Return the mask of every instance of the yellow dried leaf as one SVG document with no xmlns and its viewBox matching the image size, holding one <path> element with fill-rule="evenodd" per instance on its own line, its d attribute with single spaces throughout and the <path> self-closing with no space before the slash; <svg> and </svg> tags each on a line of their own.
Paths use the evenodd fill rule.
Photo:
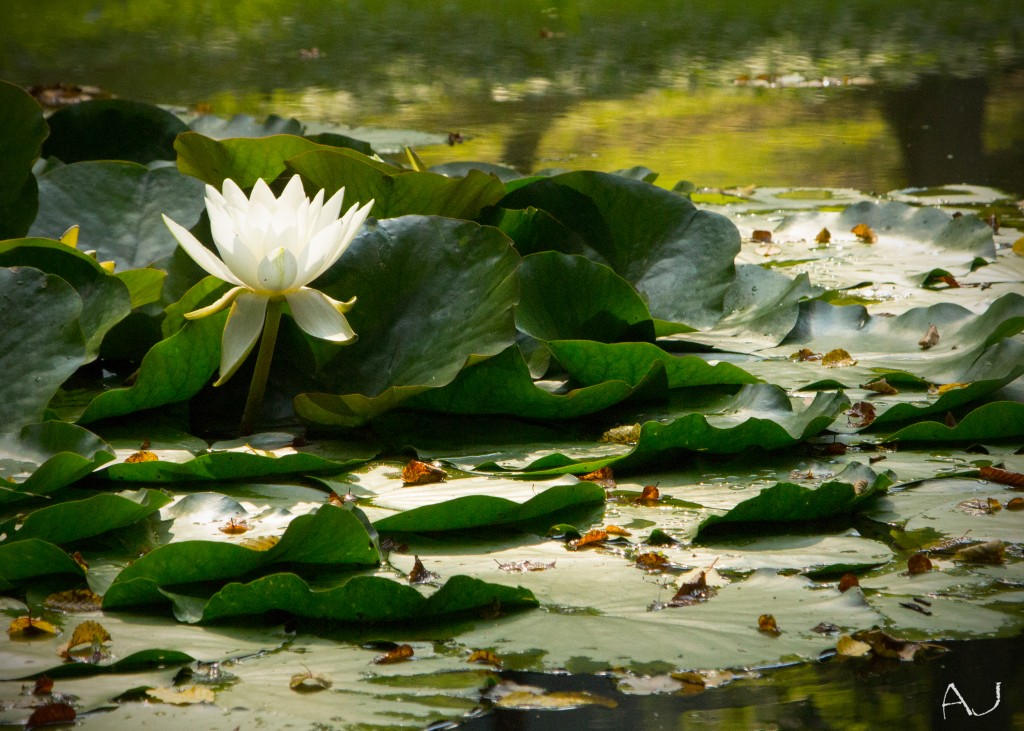
<svg viewBox="0 0 1024 731">
<path fill-rule="evenodd" d="M 862 657 L 871 651 L 871 645 L 865 642 L 859 641 L 848 635 L 844 635 L 837 641 L 836 651 L 839 655 L 851 657 Z"/>
<path fill-rule="evenodd" d="M 99 644 L 110 641 L 111 637 L 109 633 L 99 622 L 88 620 L 79 624 L 75 629 L 68 644 L 69 649 L 85 644 Z"/>
<path fill-rule="evenodd" d="M 707 682 L 704 676 L 700 673 L 692 671 L 670 673 L 670 677 L 682 684 L 682 692 L 687 695 L 697 694 L 703 692 L 707 686 Z"/>
<path fill-rule="evenodd" d="M 827 228 L 823 228 L 815 237 L 815 241 L 820 244 L 826 244 L 830 243 L 831 237 L 831 233 Z"/>
<path fill-rule="evenodd" d="M 777 636 L 781 634 L 781 630 L 778 628 L 776 620 L 772 614 L 761 614 L 758 619 L 758 630 L 763 633 L 774 636 Z"/>
<path fill-rule="evenodd" d="M 831 368 L 846 367 L 856 365 L 858 361 L 852 358 L 849 352 L 844 349 L 838 348 L 830 351 L 823 356 L 822 361 L 822 365 L 827 368 Z"/>
<path fill-rule="evenodd" d="M 668 558 L 663 554 L 659 552 L 646 552 L 638 555 L 636 561 L 636 565 L 640 568 L 647 570 L 654 570 L 662 568 L 668 562 Z"/>
<path fill-rule="evenodd" d="M 625 529 L 615 525 L 607 525 L 603 528 L 608 535 L 626 536 L 627 537 L 632 535 L 629 531 L 625 530 Z"/>
<path fill-rule="evenodd" d="M 971 384 L 965 383 L 948 383 L 950 384 L 938 385 L 934 385 L 930 387 L 928 393 L 931 395 L 936 395 L 940 396 L 950 391 L 966 387 Z"/>
<path fill-rule="evenodd" d="M 606 443 L 629 444 L 635 444 L 640 440 L 641 426 L 638 422 L 637 424 L 626 425 L 614 427 L 603 434 L 600 441 Z"/>
<path fill-rule="evenodd" d="M 132 454 L 125 459 L 125 464 L 131 464 L 156 461 L 159 461 L 158 456 L 153 452 L 145 450 L 141 450 Z"/>
<path fill-rule="evenodd" d="M 171 687 L 157 688 L 146 689 L 146 695 L 164 703 L 176 705 L 190 705 L 215 702 L 215 694 L 210 688 L 195 685 L 182 688 Z"/>
<path fill-rule="evenodd" d="M 1020 237 L 1014 242 L 1012 246 L 1012 251 L 1016 254 L 1020 256 L 1024 256 L 1024 237 Z"/>
<path fill-rule="evenodd" d="M 280 540 L 280 536 L 263 536 L 261 537 L 251 537 L 240 541 L 238 545 L 256 551 L 266 551 L 276 545 Z"/>
<path fill-rule="evenodd" d="M 800 362 L 819 361 L 823 358 L 820 353 L 816 353 L 807 348 L 803 348 L 790 356 L 790 359 L 796 360 Z"/>
<path fill-rule="evenodd" d="M 12 639 L 17 638 L 29 638 L 43 634 L 58 635 L 59 629 L 51 623 L 41 619 L 26 615 L 18 617 L 11 622 L 8 628 L 8 634 Z"/>
<path fill-rule="evenodd" d="M 224 525 L 218 527 L 219 531 L 229 535 L 237 535 L 247 532 L 251 526 L 243 519 L 230 518 Z"/>
<path fill-rule="evenodd" d="M 493 652 L 488 650 L 475 650 L 466 661 L 470 663 L 477 663 L 490 665 L 494 667 L 501 667 L 502 662 L 499 656 Z"/>
<path fill-rule="evenodd" d="M 877 235 L 869 225 L 861 223 L 853 227 L 851 231 L 859 240 L 865 243 L 877 243 L 878 239 Z"/>
<path fill-rule="evenodd" d="M 871 382 L 862 386 L 862 388 L 878 393 L 886 395 L 895 395 L 899 393 L 898 389 L 897 389 L 887 382 L 886 379 L 882 378 Z"/>
<path fill-rule="evenodd" d="M 575 550 L 586 546 L 600 543 L 608 539 L 609 535 L 607 531 L 599 529 L 592 529 L 580 538 L 568 544 L 571 549 Z"/>
<path fill-rule="evenodd" d="M 1019 497 L 1015 497 L 1008 501 L 1004 506 L 1004 508 L 1011 511 L 1015 511 L 1024 510 L 1024 498 Z"/>
<path fill-rule="evenodd" d="M 586 481 L 593 482 L 600 485 L 606 489 L 613 489 L 616 485 L 612 468 L 610 467 L 604 467 L 579 477 L 580 481 Z"/>
<path fill-rule="evenodd" d="M 645 485 L 640 496 L 633 500 L 634 503 L 642 505 L 652 505 L 657 503 L 660 499 L 660 492 L 657 485 Z"/>
</svg>

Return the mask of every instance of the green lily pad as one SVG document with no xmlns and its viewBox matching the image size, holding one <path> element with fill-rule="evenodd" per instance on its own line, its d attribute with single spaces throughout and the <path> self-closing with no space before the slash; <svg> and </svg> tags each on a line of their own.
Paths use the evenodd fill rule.
<svg viewBox="0 0 1024 731">
<path fill-rule="evenodd" d="M 1019 438 L 1024 436 L 1024 404 L 1010 401 L 1000 401 L 982 405 L 968 413 L 959 423 L 952 427 L 940 421 L 920 421 L 902 428 L 886 437 L 883 442 L 926 442 L 930 443 L 976 441 Z"/>
<path fill-rule="evenodd" d="M 4 114 L 0 122 L 0 167 L 4 172 L 0 179 L 0 240 L 21 237 L 26 234 L 37 213 L 38 201 L 37 183 L 31 167 L 39 157 L 43 143 L 49 132 L 39 104 L 21 88 L 10 83 L 0 81 L 0 108 L 4 108 Z"/>
<path fill-rule="evenodd" d="M 513 191 L 497 204 L 512 209 L 535 208 L 545 210 L 596 250 L 616 273 L 632 284 L 646 299 L 651 314 L 656 318 L 699 328 L 711 327 L 721 317 L 726 292 L 735 274 L 733 260 L 740 248 L 739 234 L 734 225 L 722 216 L 698 209 L 686 198 L 646 183 L 610 174 L 583 171 L 563 174 L 530 183 Z"/>
<path fill-rule="evenodd" d="M 117 494 L 101 493 L 85 499 L 66 501 L 31 512 L 20 521 L 16 519 L 0 526 L 0 532 L 6 533 L 6 543 L 34 539 L 44 539 L 54 544 L 61 545 L 98 535 L 136 522 L 155 513 L 172 500 L 166 493 L 143 489 L 138 491 L 127 491 Z"/>
<path fill-rule="evenodd" d="M 57 158 L 67 164 L 90 160 L 119 160 L 147 164 L 155 160 L 175 160 L 174 141 L 177 135 L 188 130 L 187 126 L 172 113 L 150 104 L 123 99 L 96 99 L 65 106 L 53 113 L 47 120 L 51 131 L 50 137 L 43 146 L 43 156 Z"/>
<path fill-rule="evenodd" d="M 332 350 L 317 375 L 320 392 L 299 394 L 294 403 L 297 415 L 314 423 L 352 426 L 363 423 L 415 394 L 450 383 L 466 364 L 495 355 L 513 343 L 514 335 L 512 308 L 518 297 L 516 270 L 520 258 L 505 237 L 495 230 L 466 222 L 433 217 L 410 216 L 383 221 L 355 239 L 337 265 L 316 282 L 316 286 L 337 299 L 359 298 L 348 318 L 359 338 L 354 344 Z"/>
<path fill-rule="evenodd" d="M 85 575 L 85 570 L 65 552 L 52 543 L 38 539 L 29 539 L 24 541 L 9 543 L 0 543 L 0 578 L 12 583 L 49 575 L 69 574 L 81 577 Z"/>
<path fill-rule="evenodd" d="M 325 189 L 329 195 L 344 187 L 346 201 L 375 202 L 370 214 L 380 219 L 409 215 L 434 215 L 474 220 L 483 208 L 498 201 L 504 195 L 504 187 L 497 178 L 477 170 L 471 170 L 464 178 L 449 178 L 435 173 L 410 171 L 384 165 L 358 152 L 338 148 L 316 150 L 290 158 L 287 162 L 288 168 L 298 173 L 316 189 Z"/>
<path fill-rule="evenodd" d="M 86 345 L 79 319 L 82 313 L 82 300 L 73 287 L 59 277 L 28 267 L 0 268 L 0 319 L 4 324 L 0 334 L 0 369 L 7 375 L 0 383 L 0 432 L 13 432 L 28 424 L 41 421 L 48 403 L 59 387 L 86 360 Z"/>
<path fill-rule="evenodd" d="M 235 139 L 217 140 L 192 131 L 178 135 L 174 145 L 178 154 L 177 161 L 178 169 L 184 174 L 194 177 L 220 190 L 225 179 L 231 179 L 244 189 L 250 188 L 260 179 L 273 181 L 286 170 L 285 160 L 311 150 L 322 149 L 319 144 L 298 136 L 282 134 L 257 138 L 243 137 Z M 180 219 L 174 219 L 184 224 Z"/>
<path fill-rule="evenodd" d="M 302 136 L 303 124 L 295 118 L 285 118 L 272 114 L 261 121 L 247 114 L 236 114 L 227 119 L 210 114 L 204 114 L 190 121 L 188 126 L 192 131 L 211 139 L 218 140 L 237 138 L 256 138 L 277 135 L 287 135 Z"/>
<path fill-rule="evenodd" d="M 165 602 L 166 598 L 161 589 L 169 586 L 221 580 L 244 576 L 273 564 L 303 565 L 310 569 L 342 568 L 349 569 L 375 565 L 378 561 L 377 551 L 361 522 L 349 510 L 325 504 L 314 513 L 297 517 L 292 520 L 280 541 L 267 550 L 261 551 L 222 541 L 186 541 L 167 544 L 153 550 L 120 572 L 104 596 L 104 609 L 116 609 L 132 606 Z"/>
<path fill-rule="evenodd" d="M 797 522 L 820 520 L 850 513 L 886 490 L 893 481 L 889 475 L 878 475 L 868 468 L 858 463 L 852 463 L 834 480 L 824 483 L 814 489 L 788 482 L 781 482 L 740 503 L 723 515 L 711 515 L 698 526 L 697 535 L 706 539 L 709 534 L 727 527 L 732 528 L 743 526 L 764 529 Z"/>
<path fill-rule="evenodd" d="M 104 337 L 115 325 L 128 315 L 132 306 L 130 292 L 121 280 L 108 274 L 95 259 L 63 243 L 45 239 L 22 239 L 0 242 L 0 266 L 27 266 L 58 276 L 73 287 L 82 300 L 82 311 L 79 317 L 79 324 L 86 339 L 87 354 L 86 360 L 91 361 L 97 356 Z"/>
<path fill-rule="evenodd" d="M 532 593 L 524 589 L 492 584 L 467 576 L 453 576 L 432 595 L 426 598 L 411 586 L 380 577 L 354 577 L 338 588 L 315 590 L 295 574 L 274 574 L 246 584 L 231 583 L 213 595 L 203 607 L 201 614 L 176 612 L 176 616 L 183 621 L 204 623 L 242 616 L 258 616 L 270 611 L 283 610 L 300 617 L 350 623 L 362 623 L 428 621 L 498 607 L 504 611 L 535 607 L 538 603 Z"/>
<path fill-rule="evenodd" d="M 429 532 L 459 530 L 482 527 L 506 525 L 523 522 L 568 508 L 583 505 L 603 504 L 606 491 L 600 486 L 587 481 L 573 484 L 561 484 L 548 487 L 525 502 L 518 502 L 506 498 L 483 494 L 462 496 L 403 511 L 375 522 L 374 527 L 381 532 Z M 458 486 L 458 480 L 448 487 Z"/>
<path fill-rule="evenodd" d="M 631 341 L 654 341 L 654 325 L 646 305 L 636 290 L 609 268 L 582 256 L 546 251 L 525 257 L 520 268 L 521 296 L 516 311 L 516 324 L 519 330 L 540 340 L 590 340 L 602 342 Z"/>
<path fill-rule="evenodd" d="M 103 675 L 136 673 L 149 670 L 162 669 L 195 662 L 195 658 L 179 651 L 166 649 L 150 649 L 136 652 L 108 664 L 90 663 L 66 663 L 16 679 L 22 681 L 34 679 L 44 675 L 52 679 L 68 679 Z"/>
<path fill-rule="evenodd" d="M 109 446 L 94 434 L 81 427 L 57 421 L 25 425 L 19 432 L 0 433 L 0 504 L 52 493 L 84 477 L 114 458 Z"/>
<path fill-rule="evenodd" d="M 183 175 L 172 167 L 148 168 L 140 164 L 128 162 L 90 161 L 63 166 L 51 170 L 39 178 L 39 215 L 29 231 L 31 236 L 56 239 L 72 225 L 80 225 L 79 247 L 84 250 L 95 250 L 100 261 L 112 260 L 120 270 L 142 267 L 168 258 L 179 244 L 161 220 L 162 213 L 188 228 L 195 224 L 203 210 L 203 187 L 198 181 Z"/>
</svg>

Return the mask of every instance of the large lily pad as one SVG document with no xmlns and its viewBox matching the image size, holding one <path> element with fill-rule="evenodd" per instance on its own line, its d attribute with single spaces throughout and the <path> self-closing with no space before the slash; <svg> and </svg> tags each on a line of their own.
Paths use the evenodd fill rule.
<svg viewBox="0 0 1024 731">
<path fill-rule="evenodd" d="M 78 426 L 57 421 L 25 425 L 19 432 L 0 433 L 0 504 L 52 493 L 84 477 L 114 457 L 108 445 L 94 434 Z"/>
<path fill-rule="evenodd" d="M 12 432 L 27 424 L 41 421 L 47 404 L 59 387 L 86 360 L 86 343 L 79 320 L 83 306 L 81 298 L 72 286 L 60 278 L 30 267 L 0 268 L 0 319 L 4 324 L 0 332 L 0 369 L 7 375 L 0 382 L 0 432 Z"/>
<path fill-rule="evenodd" d="M 323 424 L 353 425 L 365 422 L 416 393 L 448 384 L 468 362 L 495 355 L 514 342 L 512 308 L 519 296 L 515 269 L 520 259 L 507 239 L 496 230 L 450 219 L 412 216 L 382 222 L 355 239 L 339 264 L 317 281 L 317 286 L 338 300 L 358 296 L 358 302 L 347 318 L 360 338 L 352 345 L 335 349 L 317 375 L 323 391 L 303 394 L 295 399 L 296 412 L 304 419 Z"/>
<path fill-rule="evenodd" d="M 325 189 L 329 195 L 344 187 L 347 201 L 375 202 L 370 214 L 381 219 L 413 214 L 442 216 L 472 220 L 478 216 L 482 208 L 498 201 L 504 193 L 504 187 L 496 177 L 473 169 L 465 178 L 449 178 L 435 173 L 410 171 L 384 165 L 358 152 L 342 149 L 319 149 L 287 160 L 288 168 L 298 173 L 316 189 Z"/>
<path fill-rule="evenodd" d="M 113 260 L 121 270 L 140 267 L 161 261 L 173 253 L 179 244 L 161 220 L 162 213 L 188 228 L 195 224 L 203 210 L 203 186 L 197 181 L 181 174 L 173 167 L 148 168 L 140 164 L 127 162 L 89 161 L 58 167 L 39 177 L 39 213 L 29 235 L 56 239 L 72 225 L 80 225 L 79 243 L 83 250 L 96 250 L 99 260 Z"/>
<path fill-rule="evenodd" d="M 58 276 L 73 287 L 82 300 L 82 311 L 79 317 L 79 324 L 86 339 L 87 355 L 86 360 L 92 360 L 97 356 L 104 337 L 111 328 L 128 315 L 132 306 L 131 295 L 127 287 L 119 278 L 109 275 L 95 259 L 62 243 L 45 239 L 20 239 L 0 243 L 0 266 L 28 266 Z"/>
<path fill-rule="evenodd" d="M 500 207 L 515 209 L 538 208 L 546 211 L 583 239 L 604 258 L 614 271 L 636 287 L 647 300 L 651 314 L 657 318 L 699 328 L 711 327 L 723 314 L 725 293 L 735 274 L 733 260 L 739 249 L 739 235 L 734 225 L 722 216 L 698 209 L 686 198 L 643 182 L 615 175 L 591 172 L 572 172 L 533 182 L 517 189 L 499 202 Z"/>
<path fill-rule="evenodd" d="M 0 105 L 5 111 L 0 123 L 0 168 L 4 171 L 0 179 L 0 240 L 25 236 L 36 215 L 38 204 L 37 182 L 32 172 L 32 165 L 40 155 L 42 145 L 49 131 L 39 104 L 22 89 L 7 82 L 0 81 Z"/>
<path fill-rule="evenodd" d="M 53 113 L 48 119 L 51 135 L 43 147 L 44 156 L 57 158 L 66 163 L 94 160 L 120 160 L 146 164 L 156 160 L 171 160 L 175 159 L 174 138 L 189 128 L 173 114 L 156 106 L 125 99 L 97 99 L 66 106 Z"/>
</svg>

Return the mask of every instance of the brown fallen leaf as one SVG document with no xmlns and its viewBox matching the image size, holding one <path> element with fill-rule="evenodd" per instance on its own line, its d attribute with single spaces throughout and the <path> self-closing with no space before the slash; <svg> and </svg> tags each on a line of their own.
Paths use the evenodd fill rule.
<svg viewBox="0 0 1024 731">
<path fill-rule="evenodd" d="M 401 644 L 386 653 L 379 655 L 373 659 L 373 664 L 392 664 L 410 660 L 414 655 L 414 651 L 411 645 L 407 644 Z"/>
<path fill-rule="evenodd" d="M 872 403 L 865 401 L 861 401 L 853 404 L 847 412 L 848 424 L 853 427 L 858 428 L 863 428 L 868 426 L 876 419 L 876 409 Z"/>
<path fill-rule="evenodd" d="M 156 461 L 159 461 L 158 456 L 152 452 L 143 449 L 128 456 L 125 460 L 125 464 L 131 464 Z"/>
<path fill-rule="evenodd" d="M 883 378 L 881 378 L 866 384 L 861 388 L 885 395 L 895 395 L 899 393 L 899 390 L 894 387 Z"/>
<path fill-rule="evenodd" d="M 289 688 L 294 691 L 300 693 L 313 693 L 328 689 L 334 684 L 331 679 L 324 675 L 314 673 L 307 668 L 305 672 L 292 675 L 289 684 Z"/>
<path fill-rule="evenodd" d="M 940 336 L 937 327 L 933 324 L 931 324 L 926 333 L 918 342 L 919 347 L 923 350 L 929 349 L 938 343 L 940 339 Z"/>
<path fill-rule="evenodd" d="M 47 703 L 35 709 L 25 723 L 25 729 L 33 729 L 45 726 L 67 724 L 75 722 L 77 714 L 74 708 L 66 702 Z"/>
<path fill-rule="evenodd" d="M 789 359 L 797 360 L 798 362 L 819 361 L 823 358 L 822 354 L 813 352 L 813 351 L 807 348 L 802 348 L 802 349 L 791 355 Z"/>
<path fill-rule="evenodd" d="M 859 223 L 850 230 L 859 240 L 865 243 L 877 243 L 878 239 L 877 235 L 869 225 L 863 223 Z"/>
<path fill-rule="evenodd" d="M 760 243 L 772 243 L 772 232 L 768 230 L 764 230 L 754 229 L 751 234 L 751 240 Z"/>
<path fill-rule="evenodd" d="M 636 561 L 636 566 L 646 570 L 654 570 L 662 568 L 668 562 L 668 558 L 663 554 L 659 552 L 645 552 L 638 555 Z"/>
<path fill-rule="evenodd" d="M 102 597 L 88 589 L 80 588 L 51 594 L 45 598 L 43 604 L 48 609 L 65 612 L 87 612 L 100 610 L 102 603 Z"/>
<path fill-rule="evenodd" d="M 607 490 L 614 489 L 616 485 L 613 471 L 611 467 L 602 467 L 602 468 L 586 474 L 578 478 L 582 481 L 588 481 L 602 486 Z"/>
<path fill-rule="evenodd" d="M 146 695 L 161 702 L 173 705 L 191 705 L 215 702 L 215 692 L 208 688 L 196 685 L 183 688 L 174 687 L 152 688 L 146 690 Z"/>
<path fill-rule="evenodd" d="M 69 641 L 59 646 L 55 652 L 66 660 L 75 660 L 93 663 L 100 662 L 109 654 L 102 650 L 103 643 L 111 641 L 111 637 L 108 631 L 98 622 L 91 620 L 87 620 L 76 626 Z M 88 644 L 90 655 L 84 657 L 72 654 L 72 650 Z"/>
<path fill-rule="evenodd" d="M 830 231 L 826 228 L 822 228 L 820 232 L 815 236 L 815 241 L 819 244 L 826 244 L 830 243 L 831 239 L 831 235 Z"/>
<path fill-rule="evenodd" d="M 53 624 L 44 620 L 26 615 L 15 618 L 10 624 L 7 631 L 10 638 L 15 639 L 30 638 L 45 634 L 56 635 L 59 633 L 59 629 Z"/>
<path fill-rule="evenodd" d="M 830 351 L 822 357 L 822 365 L 827 368 L 849 367 L 857 364 L 857 360 L 853 359 L 849 352 L 844 349 L 838 348 Z"/>
<path fill-rule="evenodd" d="M 971 563 L 994 564 L 1002 564 L 1005 560 L 1005 545 L 1002 540 L 997 539 L 960 549 L 954 556 L 954 560 Z"/>
<path fill-rule="evenodd" d="M 414 565 L 407 577 L 410 584 L 421 584 L 433 582 L 439 578 L 438 574 L 427 570 L 425 568 L 418 556 L 415 556 Z"/>
<path fill-rule="evenodd" d="M 681 584 L 679 588 L 668 604 L 669 607 L 676 607 L 689 606 L 707 601 L 717 593 L 717 589 L 713 587 L 708 586 L 706 579 L 706 572 L 702 571 L 695 581 Z"/>
<path fill-rule="evenodd" d="M 773 615 L 769 614 L 761 614 L 758 619 L 758 631 L 773 636 L 779 636 L 781 632 Z"/>
<path fill-rule="evenodd" d="M 911 575 L 915 575 L 931 571 L 933 567 L 932 563 L 926 554 L 919 552 L 912 555 L 908 560 L 908 570 Z"/>
<path fill-rule="evenodd" d="M 973 499 L 962 501 L 956 505 L 958 510 L 968 515 L 976 516 L 993 514 L 1002 510 L 1002 505 L 995 499 L 990 497 L 983 499 Z"/>
<path fill-rule="evenodd" d="M 54 681 L 44 674 L 37 678 L 32 691 L 32 695 L 51 695 L 54 685 Z"/>
<path fill-rule="evenodd" d="M 979 470 L 979 476 L 983 479 L 993 482 L 1006 485 L 1020 489 L 1024 489 L 1024 473 L 1015 472 L 993 467 L 981 467 Z"/>
<path fill-rule="evenodd" d="M 907 661 L 913 660 L 920 650 L 931 649 L 945 650 L 943 646 L 927 643 L 906 641 L 892 636 L 879 629 L 873 629 L 854 633 L 851 637 L 855 640 L 866 643 L 870 646 L 872 651 L 876 656 Z"/>
<path fill-rule="evenodd" d="M 600 529 L 592 529 L 580 538 L 567 544 L 569 548 L 573 550 L 602 543 L 608 539 L 609 535 L 607 531 Z"/>
<path fill-rule="evenodd" d="M 410 460 L 403 468 L 401 474 L 401 479 L 405 485 L 419 485 L 436 483 L 444 481 L 448 476 L 446 472 L 438 466 L 417 460 Z"/>
<path fill-rule="evenodd" d="M 491 651 L 487 650 L 477 650 L 472 652 L 466 662 L 473 663 L 486 664 L 498 668 L 502 667 L 502 661 L 498 655 Z"/>
<path fill-rule="evenodd" d="M 1015 511 L 1024 510 L 1024 498 L 1020 497 L 1016 497 L 1009 500 L 1004 506 L 1004 508 L 1011 511 Z"/>
<path fill-rule="evenodd" d="M 840 632 L 841 628 L 833 623 L 826 622 L 822 622 L 811 628 L 811 631 L 820 634 L 835 634 Z"/>
<path fill-rule="evenodd" d="M 660 501 L 660 491 L 657 485 L 647 485 L 643 487 L 640 497 L 634 498 L 633 503 L 648 506 L 655 504 Z"/>
<path fill-rule="evenodd" d="M 604 529 L 610 537 L 612 535 L 628 537 L 632 535 L 629 531 L 616 525 L 606 525 Z"/>
<path fill-rule="evenodd" d="M 244 533 L 250 530 L 250 525 L 243 519 L 237 519 L 232 517 L 223 525 L 218 527 L 218 530 L 229 535 L 236 535 Z"/>
<path fill-rule="evenodd" d="M 853 573 L 847 573 L 842 576 L 839 581 L 838 586 L 839 591 L 843 593 L 854 587 L 859 587 L 859 580 Z"/>
</svg>

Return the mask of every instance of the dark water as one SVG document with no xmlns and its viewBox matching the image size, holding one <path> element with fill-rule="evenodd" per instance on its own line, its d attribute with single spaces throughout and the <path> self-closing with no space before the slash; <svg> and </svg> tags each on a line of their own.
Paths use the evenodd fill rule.
<svg viewBox="0 0 1024 731">
<path fill-rule="evenodd" d="M 765 671 L 759 678 L 741 680 L 694 695 L 627 695 L 618 691 L 609 677 L 504 672 L 506 679 L 555 691 L 586 691 L 616 702 L 615 708 L 595 706 L 559 711 L 520 711 L 497 708 L 457 726 L 462 731 L 564 731 L 568 729 L 628 729 L 662 731 L 681 729 L 896 729 L 1002 730 L 1024 728 L 1024 636 L 1010 639 L 942 643 L 949 651 L 930 660 L 909 662 L 841 658 Z"/>
<path fill-rule="evenodd" d="M 1016 0 L 878 2 L 865 0 L 822 0 L 812 3 L 604 0 L 491 2 L 448 0 L 426 3 L 329 0 L 179 0 L 3 0 L 0 77 L 22 84 L 92 84 L 120 96 L 223 114 L 281 115 L 350 126 L 396 127 L 462 135 L 463 143 L 420 151 L 428 163 L 472 159 L 512 165 L 524 172 L 553 167 L 610 170 L 641 164 L 660 172 L 665 186 L 682 179 L 709 186 L 763 185 L 852 187 L 876 193 L 909 186 L 970 182 L 1024 194 L 1024 16 Z"/>
</svg>

